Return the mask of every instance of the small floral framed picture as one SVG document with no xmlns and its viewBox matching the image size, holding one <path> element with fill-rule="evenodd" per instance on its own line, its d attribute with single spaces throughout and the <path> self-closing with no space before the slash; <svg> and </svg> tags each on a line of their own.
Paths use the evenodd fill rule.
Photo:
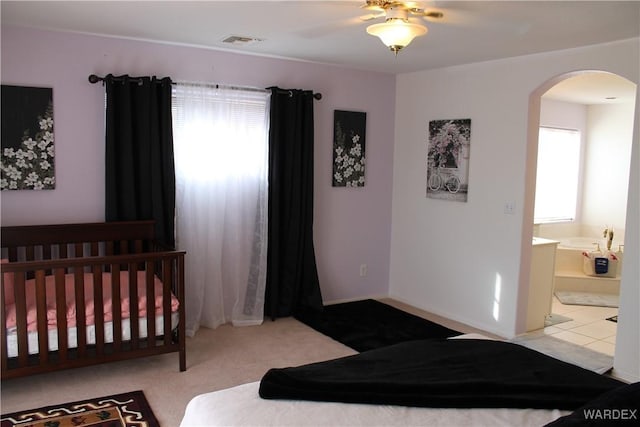
<svg viewBox="0 0 640 427">
<path fill-rule="evenodd" d="M 2 122 L 0 164 L 0 190 L 22 190 L 29 189 L 36 190 L 55 189 L 54 150 L 54 133 L 52 88 L 29 87 L 1 85 L 1 118 Z"/>
<path fill-rule="evenodd" d="M 366 112 L 359 112 L 335 110 L 334 115 L 333 165 L 333 170 L 332 185 L 335 187 L 363 187 L 365 184 L 365 148 Z"/>
</svg>

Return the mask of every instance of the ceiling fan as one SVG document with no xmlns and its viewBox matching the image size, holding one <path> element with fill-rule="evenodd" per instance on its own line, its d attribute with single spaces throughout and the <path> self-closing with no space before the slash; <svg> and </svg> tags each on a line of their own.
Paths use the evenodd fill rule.
<svg viewBox="0 0 640 427">
<path fill-rule="evenodd" d="M 408 16 L 418 16 L 427 19 L 440 19 L 444 16 L 443 12 L 435 10 L 428 11 L 423 8 L 418 6 L 418 3 L 414 2 L 393 1 L 383 0 L 367 0 L 360 8 L 379 13 L 371 13 L 360 17 L 361 20 L 366 21 L 378 18 L 384 16 L 386 12 L 392 9 L 395 10 L 402 9 L 406 11 Z"/>
<path fill-rule="evenodd" d="M 322 37 L 343 29 L 360 26 L 364 22 L 370 23 L 367 27 L 367 33 L 379 37 L 388 48 L 397 55 L 399 51 L 406 47 L 414 38 L 428 33 L 425 23 L 433 24 L 433 29 L 447 27 L 459 29 L 465 31 L 493 32 L 498 31 L 507 35 L 514 35 L 518 36 L 525 33 L 528 29 L 527 24 L 522 22 L 503 22 L 491 14 L 486 13 L 481 1 L 466 1 L 426 0 L 418 2 L 414 1 L 392 0 L 362 0 L 358 2 L 353 1 L 344 2 L 326 2 L 332 8 L 340 7 L 349 8 L 344 14 L 350 15 L 350 18 L 342 19 L 299 31 L 296 33 L 306 38 Z M 354 2 L 359 13 L 352 14 Z"/>
<path fill-rule="evenodd" d="M 386 46 L 397 56 L 398 52 L 409 44 L 415 37 L 423 35 L 427 33 L 427 27 L 421 24 L 410 22 L 409 18 L 415 16 L 423 18 L 427 20 L 437 20 L 443 18 L 444 14 L 440 11 L 435 10 L 431 11 L 427 11 L 413 2 L 394 1 L 382 0 L 367 0 L 361 7 L 372 12 L 372 13 L 359 17 L 362 21 L 367 21 L 383 17 L 385 22 L 371 25 L 367 27 L 367 33 L 379 37 Z"/>
</svg>

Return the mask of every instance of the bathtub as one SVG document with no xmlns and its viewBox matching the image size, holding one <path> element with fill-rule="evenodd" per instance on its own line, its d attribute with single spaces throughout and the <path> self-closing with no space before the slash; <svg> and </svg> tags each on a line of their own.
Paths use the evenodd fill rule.
<svg viewBox="0 0 640 427">
<path fill-rule="evenodd" d="M 555 239 L 560 242 L 558 246 L 559 249 L 568 250 L 577 250 L 584 251 L 588 252 L 596 250 L 597 245 L 598 243 L 603 250 L 604 241 L 605 240 L 591 237 L 565 237 L 567 238 Z"/>
<path fill-rule="evenodd" d="M 560 242 L 557 248 L 555 264 L 555 280 L 554 289 L 568 291 L 596 292 L 601 293 L 619 293 L 619 284 L 620 280 L 619 273 L 621 269 L 622 255 L 617 253 L 619 259 L 615 268 L 616 270 L 605 276 L 597 276 L 590 274 L 586 274 L 585 259 L 583 252 L 588 253 L 597 250 L 597 243 L 602 251 L 606 249 L 604 239 L 591 237 L 567 237 L 553 239 Z M 612 248 L 614 254 L 622 243 L 614 241 Z"/>
</svg>

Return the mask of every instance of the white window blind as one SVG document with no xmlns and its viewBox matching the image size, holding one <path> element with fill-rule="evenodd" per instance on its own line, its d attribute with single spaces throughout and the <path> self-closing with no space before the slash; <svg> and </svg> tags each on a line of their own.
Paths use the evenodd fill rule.
<svg viewBox="0 0 640 427">
<path fill-rule="evenodd" d="M 580 132 L 576 130 L 540 127 L 539 135 L 535 203 L 534 216 L 534 223 L 543 223 L 567 221 L 575 221 L 577 208 L 581 155 Z"/>
</svg>

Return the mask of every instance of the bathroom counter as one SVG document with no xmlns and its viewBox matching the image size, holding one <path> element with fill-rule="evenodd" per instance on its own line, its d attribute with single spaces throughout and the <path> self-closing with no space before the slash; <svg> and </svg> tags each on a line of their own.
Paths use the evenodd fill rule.
<svg viewBox="0 0 640 427">
<path fill-rule="evenodd" d="M 556 252 L 558 241 L 542 238 L 534 237 L 532 243 L 533 246 L 532 251 L 527 316 L 527 332 L 544 328 L 545 319 L 551 312 L 554 285 Z"/>
<path fill-rule="evenodd" d="M 561 242 L 554 240 L 538 237 L 534 237 L 533 236 L 532 241 L 533 246 L 544 245 L 554 245 L 556 246 Z"/>
</svg>

